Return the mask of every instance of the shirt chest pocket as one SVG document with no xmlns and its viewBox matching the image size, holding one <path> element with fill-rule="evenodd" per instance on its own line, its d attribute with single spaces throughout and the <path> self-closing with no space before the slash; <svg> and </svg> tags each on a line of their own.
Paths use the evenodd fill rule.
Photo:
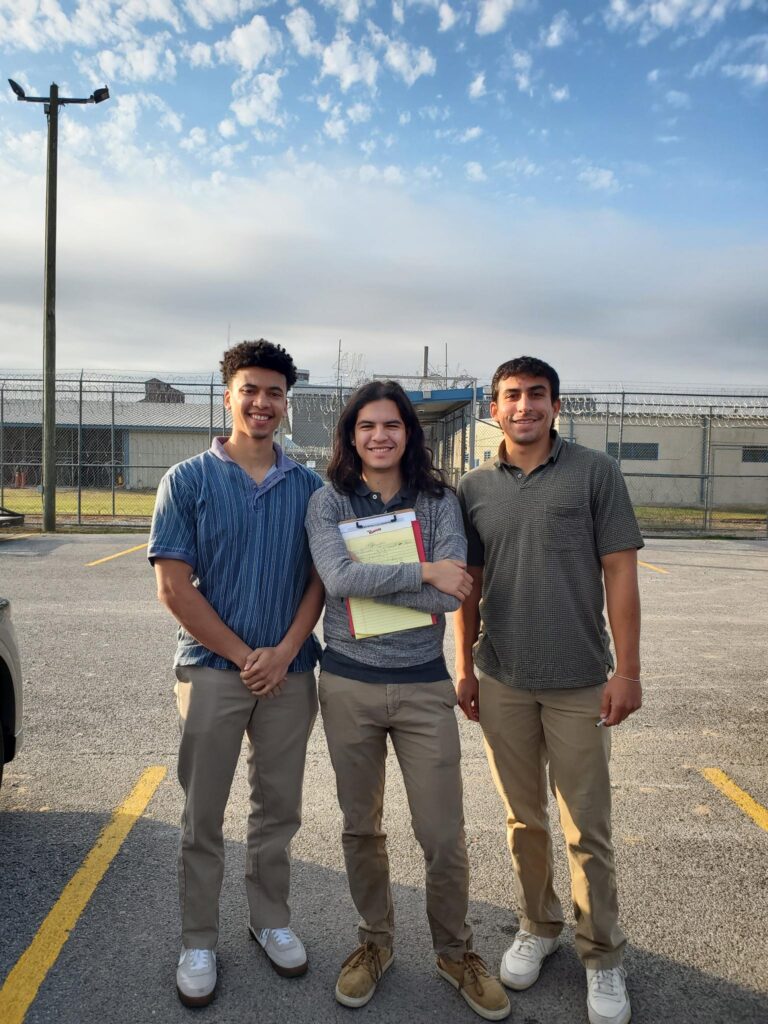
<svg viewBox="0 0 768 1024">
<path fill-rule="evenodd" d="M 544 519 L 544 546 L 550 551 L 569 551 L 578 550 L 591 543 L 592 522 L 589 507 L 582 505 L 557 505 L 546 508 Z"/>
</svg>

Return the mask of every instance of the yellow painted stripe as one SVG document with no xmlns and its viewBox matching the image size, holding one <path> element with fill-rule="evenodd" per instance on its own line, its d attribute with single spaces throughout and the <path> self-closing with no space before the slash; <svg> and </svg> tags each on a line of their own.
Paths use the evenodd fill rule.
<svg viewBox="0 0 768 1024">
<path fill-rule="evenodd" d="M 57 902 L 46 917 L 30 945 L 14 966 L 0 991 L 0 1019 L 5 1024 L 21 1024 L 49 970 L 54 964 L 77 921 L 130 831 L 144 811 L 166 773 L 166 767 L 154 766 L 144 771 L 131 793 L 117 809 L 76 873 L 64 888 Z"/>
<path fill-rule="evenodd" d="M 712 784 L 731 800 L 762 829 L 768 832 L 768 810 L 738 786 L 721 770 L 714 768 L 705 768 L 701 772 Z"/>
<path fill-rule="evenodd" d="M 91 562 L 86 564 L 86 567 L 95 566 L 137 551 L 147 548 L 148 542 L 124 550 L 117 553 Z"/>
<path fill-rule="evenodd" d="M 640 560 L 638 560 L 638 565 L 643 567 L 657 572 L 663 574 L 670 574 L 668 570 Z"/>
<path fill-rule="evenodd" d="M 0 535 L 0 541 L 7 542 L 13 541 L 15 540 L 26 539 L 37 536 L 40 536 L 40 534 L 27 533 L 29 534 Z"/>
</svg>

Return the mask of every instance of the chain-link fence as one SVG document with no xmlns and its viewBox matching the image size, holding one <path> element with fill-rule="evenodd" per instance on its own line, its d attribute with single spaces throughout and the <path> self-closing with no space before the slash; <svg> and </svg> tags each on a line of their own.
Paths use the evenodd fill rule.
<svg viewBox="0 0 768 1024">
<path fill-rule="evenodd" d="M 717 534 L 764 538 L 768 533 L 768 395 L 676 394 L 571 390 L 563 395 L 558 429 L 565 439 L 609 453 L 619 461 L 643 529 L 649 533 Z M 58 376 L 56 410 L 56 514 L 58 524 L 100 523 L 146 525 L 151 517 L 157 485 L 168 467 L 206 449 L 214 436 L 229 433 L 230 423 L 223 404 L 223 387 L 216 377 L 115 378 L 83 373 Z M 454 484 L 465 471 L 496 455 L 502 434 L 489 417 L 489 394 L 470 378 L 442 379 L 397 377 L 414 398 L 436 461 Z M 36 523 L 42 515 L 42 382 L 39 376 L 0 377 L 0 504 Z M 324 475 L 330 456 L 335 423 L 351 388 L 344 385 L 315 385 L 301 381 L 294 388 L 278 438 L 288 455 Z"/>
</svg>

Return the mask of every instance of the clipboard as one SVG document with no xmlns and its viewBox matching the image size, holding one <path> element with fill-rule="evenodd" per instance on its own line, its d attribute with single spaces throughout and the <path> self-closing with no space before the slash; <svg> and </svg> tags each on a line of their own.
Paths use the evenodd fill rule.
<svg viewBox="0 0 768 1024">
<path fill-rule="evenodd" d="M 424 562 L 426 558 L 420 525 L 412 508 L 398 511 L 339 522 L 339 528 L 348 551 L 361 563 L 390 564 Z M 356 640 L 430 625 L 437 622 L 437 615 L 389 604 L 377 598 L 346 598 L 346 604 L 351 634 Z"/>
</svg>

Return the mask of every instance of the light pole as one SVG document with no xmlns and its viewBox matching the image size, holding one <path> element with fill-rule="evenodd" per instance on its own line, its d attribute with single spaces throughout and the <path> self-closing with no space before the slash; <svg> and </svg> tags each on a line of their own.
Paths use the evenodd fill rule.
<svg viewBox="0 0 768 1024">
<path fill-rule="evenodd" d="M 19 101 L 45 104 L 44 110 L 48 121 L 44 295 L 43 398 L 43 441 L 42 464 L 43 506 L 43 532 L 55 532 L 56 459 L 55 440 L 56 423 L 55 416 L 56 382 L 55 375 L 56 325 L 55 305 L 56 293 L 56 226 L 57 192 L 58 108 L 68 104 L 101 103 L 109 98 L 108 87 L 97 89 L 89 98 L 73 98 L 59 97 L 57 83 L 51 83 L 49 97 L 29 97 L 19 84 L 9 78 L 10 86 Z"/>
</svg>

